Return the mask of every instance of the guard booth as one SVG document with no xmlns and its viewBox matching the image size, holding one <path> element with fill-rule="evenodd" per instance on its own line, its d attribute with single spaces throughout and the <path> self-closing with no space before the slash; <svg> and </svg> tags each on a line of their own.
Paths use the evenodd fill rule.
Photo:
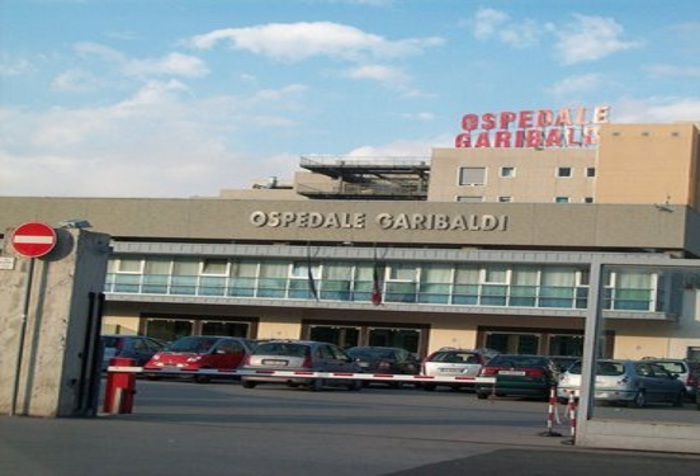
<svg viewBox="0 0 700 476">
<path fill-rule="evenodd" d="M 689 453 L 700 454 L 700 418 L 695 416 L 695 412 L 688 414 L 683 422 L 651 420 L 622 416 L 618 417 L 613 413 L 604 417 L 596 406 L 595 399 L 595 369 L 601 347 L 601 335 L 606 323 L 603 314 L 603 303 L 606 298 L 603 285 L 605 273 L 616 268 L 637 269 L 650 268 L 672 272 L 682 275 L 700 273 L 700 263 L 693 259 L 675 259 L 668 257 L 641 256 L 623 260 L 619 260 L 602 257 L 595 257 L 590 264 L 590 282 L 581 375 L 581 386 L 575 442 L 576 446 L 613 449 Z M 685 294 L 684 299 L 698 300 L 696 289 Z M 696 305 L 686 306 L 691 309 L 696 309 Z"/>
<path fill-rule="evenodd" d="M 52 243 L 51 233 L 43 227 L 27 228 L 23 225 L 5 231 L 0 259 L 0 396 L 0 411 L 4 414 L 43 417 L 66 417 L 93 416 L 97 414 L 101 366 L 100 329 L 104 282 L 110 250 L 110 236 L 77 228 L 56 228 Z"/>
</svg>

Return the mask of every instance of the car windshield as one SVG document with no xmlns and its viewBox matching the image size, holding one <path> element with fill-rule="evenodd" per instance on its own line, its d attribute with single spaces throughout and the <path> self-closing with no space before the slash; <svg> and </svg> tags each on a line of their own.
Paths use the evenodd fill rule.
<svg viewBox="0 0 700 476">
<path fill-rule="evenodd" d="M 262 355 L 290 356 L 297 357 L 303 357 L 307 355 L 308 346 L 296 343 L 283 343 L 269 342 L 259 344 L 254 350 L 253 354 Z"/>
<path fill-rule="evenodd" d="M 451 363 L 479 363 L 479 359 L 474 353 L 468 352 L 459 352 L 451 351 L 449 352 L 441 352 L 436 354 L 431 360 L 438 362 Z"/>
<path fill-rule="evenodd" d="M 549 360 L 543 357 L 533 356 L 507 355 L 500 355 L 495 357 L 489 362 L 489 366 L 496 367 L 542 367 L 546 368 L 549 367 Z"/>
<path fill-rule="evenodd" d="M 616 362 L 599 361 L 597 364 L 597 368 L 596 375 L 601 376 L 616 376 L 623 375 L 625 371 L 624 365 L 620 362 Z M 574 364 L 568 369 L 568 373 L 573 374 L 581 374 L 582 363 L 579 361 Z"/>
<path fill-rule="evenodd" d="M 171 352 L 182 352 L 201 353 L 205 353 L 219 340 L 218 338 L 208 337 L 193 336 L 179 339 L 168 346 L 167 350 Z"/>
</svg>

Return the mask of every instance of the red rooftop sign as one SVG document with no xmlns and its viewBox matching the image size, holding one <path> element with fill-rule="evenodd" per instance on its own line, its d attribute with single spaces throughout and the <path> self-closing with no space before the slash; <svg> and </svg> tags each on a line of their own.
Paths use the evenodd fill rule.
<svg viewBox="0 0 700 476">
<path fill-rule="evenodd" d="M 592 110 L 582 107 L 572 109 L 564 108 L 557 111 L 545 109 L 539 110 L 527 110 L 516 112 L 505 111 L 505 112 L 477 114 L 465 114 L 461 121 L 462 132 L 455 137 L 455 148 L 539 148 L 562 147 L 588 147 L 598 144 L 598 126 L 609 121 L 610 106 L 596 106 Z"/>
</svg>

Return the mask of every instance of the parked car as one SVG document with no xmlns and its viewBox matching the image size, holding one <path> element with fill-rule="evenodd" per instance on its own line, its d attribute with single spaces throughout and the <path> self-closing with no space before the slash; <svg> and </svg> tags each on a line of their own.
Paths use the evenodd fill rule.
<svg viewBox="0 0 700 476">
<path fill-rule="evenodd" d="M 418 374 L 420 370 L 420 362 L 412 353 L 402 348 L 393 347 L 371 346 L 359 346 L 346 349 L 346 353 L 357 362 L 362 372 L 388 374 L 407 374 L 411 375 Z M 388 382 L 390 386 L 397 388 L 401 386 L 402 382 Z M 384 382 L 364 381 L 364 386 L 368 386 L 373 383 L 383 384 Z"/>
<path fill-rule="evenodd" d="M 686 395 L 690 401 L 694 401 L 696 396 L 698 377 L 700 373 L 700 364 L 696 361 L 684 359 L 658 358 L 647 357 L 643 359 L 646 362 L 652 362 L 662 366 L 670 373 L 678 376 L 676 377 L 684 383 L 686 390 Z"/>
<path fill-rule="evenodd" d="M 259 343 L 247 357 L 241 369 L 246 370 L 320 372 L 344 372 L 357 373 L 361 371 L 359 364 L 338 346 L 330 343 L 306 340 L 273 340 Z M 241 375 L 242 387 L 250 389 L 261 383 L 281 383 L 294 388 L 303 386 L 313 391 L 321 390 L 325 386 L 343 386 L 351 390 L 360 390 L 362 386 L 362 380 L 346 379 L 319 379 L 300 376 L 288 377 L 283 377 L 266 374 L 258 375 Z"/>
<path fill-rule="evenodd" d="M 497 353 L 488 349 L 469 349 L 443 348 L 427 356 L 421 364 L 421 375 L 428 376 L 471 377 L 476 378 L 479 374 L 483 366 Z M 460 388 L 475 389 L 475 379 L 474 381 L 454 382 L 425 382 L 421 385 L 425 391 L 433 391 L 439 386 L 449 387 L 453 390 L 459 390 Z"/>
<path fill-rule="evenodd" d="M 554 365 L 555 380 L 558 381 L 558 377 L 562 374 L 572 365 L 577 362 L 581 360 L 581 356 L 565 356 L 558 355 L 554 356 L 548 356 Z"/>
<path fill-rule="evenodd" d="M 158 379 L 161 375 L 157 371 L 176 369 L 188 371 L 195 371 L 203 369 L 216 369 L 233 370 L 239 367 L 250 350 L 250 345 L 246 338 L 223 336 L 186 336 L 178 339 L 156 354 L 144 365 L 144 374 L 151 379 Z M 211 381 L 211 375 L 195 375 L 195 381 L 202 383 Z"/>
<path fill-rule="evenodd" d="M 111 359 L 116 358 L 129 358 L 134 359 L 137 366 L 142 366 L 151 359 L 154 355 L 165 347 L 166 343 L 162 341 L 148 336 L 128 335 L 102 335 L 101 340 L 103 351 L 102 370 L 106 371 Z"/>
<path fill-rule="evenodd" d="M 596 365 L 595 388 L 594 399 L 601 402 L 624 403 L 631 407 L 641 408 L 652 402 L 663 402 L 670 403 L 675 406 L 682 406 L 686 391 L 684 384 L 673 374 L 660 365 L 650 361 L 614 360 L 599 360 Z M 562 400 L 567 399 L 572 395 L 576 398 L 580 396 L 581 374 L 581 362 L 573 365 L 561 376 L 557 391 L 557 397 Z"/>
<path fill-rule="evenodd" d="M 554 364 L 548 357 L 540 355 L 520 354 L 499 354 L 492 359 L 481 369 L 480 376 L 485 377 L 495 377 L 495 383 L 491 384 L 478 383 L 476 387 L 477 397 L 485 400 L 489 395 L 500 396 L 518 396 L 548 399 L 551 389 L 555 385 L 554 372 Z"/>
</svg>

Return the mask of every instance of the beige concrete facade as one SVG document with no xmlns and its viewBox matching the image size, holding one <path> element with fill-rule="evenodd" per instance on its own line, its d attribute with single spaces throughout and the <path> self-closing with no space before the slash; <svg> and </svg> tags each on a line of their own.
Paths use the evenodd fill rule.
<svg viewBox="0 0 700 476">
<path fill-rule="evenodd" d="M 485 202 L 496 202 L 504 198 L 516 203 L 552 203 L 559 197 L 568 199 L 569 203 L 583 203 L 614 204 L 667 204 L 688 206 L 698 209 L 698 164 L 700 160 L 700 137 L 697 123 L 675 123 L 671 124 L 603 124 L 599 130 L 600 142 L 598 148 L 552 148 L 548 149 L 468 148 L 434 149 L 428 200 L 454 202 L 463 197 L 479 198 Z M 484 179 L 482 184 L 460 184 L 460 172 L 461 168 L 484 168 Z M 560 176 L 560 168 L 569 168 L 570 175 Z M 510 169 L 507 176 L 503 176 L 504 167 Z"/>
</svg>

